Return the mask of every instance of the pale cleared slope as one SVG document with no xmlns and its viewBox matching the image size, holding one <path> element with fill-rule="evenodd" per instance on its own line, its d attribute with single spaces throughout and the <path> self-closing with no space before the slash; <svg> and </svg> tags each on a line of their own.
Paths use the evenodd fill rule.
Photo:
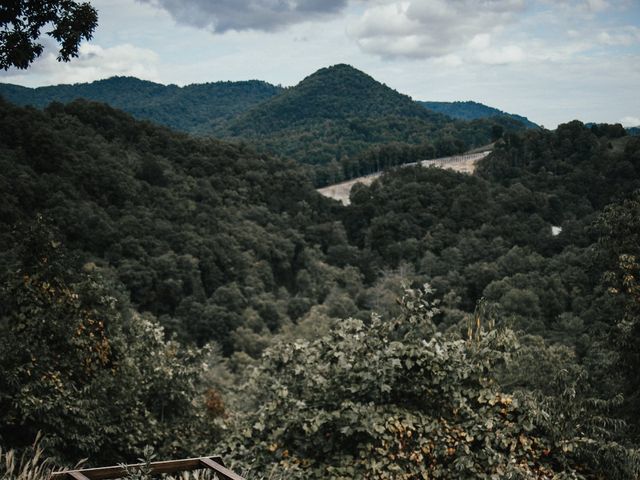
<svg viewBox="0 0 640 480">
<path fill-rule="evenodd" d="M 404 167 L 419 165 L 425 167 L 435 167 L 448 169 L 463 173 L 471 174 L 475 169 L 475 164 L 481 159 L 487 156 L 492 150 L 486 150 L 479 152 L 471 152 L 459 155 L 415 162 L 402 165 Z M 340 201 L 345 205 L 349 204 L 350 191 L 355 184 L 360 183 L 364 185 L 370 185 L 375 180 L 381 176 L 383 172 L 377 172 L 372 174 L 318 189 L 317 191 L 324 196 Z"/>
</svg>

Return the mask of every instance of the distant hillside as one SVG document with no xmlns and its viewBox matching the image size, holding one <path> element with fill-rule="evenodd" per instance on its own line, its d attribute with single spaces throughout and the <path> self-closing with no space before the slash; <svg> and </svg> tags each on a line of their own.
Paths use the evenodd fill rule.
<svg viewBox="0 0 640 480">
<path fill-rule="evenodd" d="M 585 127 L 589 128 L 596 136 L 601 137 L 605 136 L 612 139 L 624 137 L 627 135 L 633 135 L 632 130 L 634 129 L 625 129 L 620 123 L 612 124 L 602 123 L 588 122 L 590 123 L 585 123 Z"/>
<path fill-rule="evenodd" d="M 34 89 L 0 83 L 0 96 L 13 103 L 43 108 L 53 101 L 68 103 L 79 98 L 106 103 L 129 113 L 136 117 L 183 131 L 248 143 L 259 151 L 291 158 L 314 167 L 310 171 L 317 186 L 333 183 L 408 162 L 455 154 L 494 140 L 496 123 L 505 131 L 523 129 L 522 124 L 507 116 L 462 121 L 430 110 L 349 65 L 340 64 L 317 71 L 293 87 L 284 89 L 261 81 L 221 82 L 186 86 L 164 85 L 129 77 L 115 77 L 90 83 L 44 87 Z"/>
<path fill-rule="evenodd" d="M 260 332 L 259 318 L 269 319 L 268 329 L 293 320 L 274 306 L 292 285 L 299 270 L 318 256 L 307 252 L 303 229 L 326 209 L 324 200 L 314 191 L 308 178 L 295 162 L 259 156 L 247 149 L 216 140 L 196 138 L 145 122 L 136 121 L 129 115 L 104 105 L 80 100 L 64 106 L 57 104 L 40 111 L 19 107 L 0 101 L 0 276 L 7 271 L 7 254 L 12 248 L 11 225 L 30 221 L 39 213 L 52 220 L 66 240 L 66 247 L 76 251 L 82 260 L 108 266 L 127 288 L 136 306 L 166 320 L 165 325 L 182 337 L 202 343 L 214 338 L 227 352 L 233 349 L 232 332 L 246 323 L 243 314 L 248 307 L 259 313 L 253 324 Z M 283 221 L 302 213 L 293 227 Z M 311 250 L 317 241 L 309 241 Z"/>
<path fill-rule="evenodd" d="M 249 133 L 271 133 L 278 130 L 289 128 L 293 125 L 306 124 L 329 120 L 343 120 L 355 117 L 376 118 L 391 116 L 441 120 L 442 116 L 422 110 L 411 98 L 396 91 L 377 81 L 368 75 L 348 65 L 342 64 L 321 69 L 306 78 L 294 87 L 246 112 L 228 125 L 228 130 L 234 134 Z"/>
<path fill-rule="evenodd" d="M 640 135 L 640 126 L 635 126 L 637 127 L 630 127 L 626 128 L 627 133 L 630 135 Z"/>
<path fill-rule="evenodd" d="M 518 121 L 522 123 L 528 128 L 538 128 L 540 127 L 525 117 L 519 115 L 507 113 L 498 109 L 477 102 L 471 101 L 441 102 L 420 101 L 418 103 L 428 109 L 448 116 L 456 119 L 465 120 L 485 119 L 495 117 L 504 117 Z"/>
<path fill-rule="evenodd" d="M 106 103 L 113 107 L 121 109 L 140 119 L 144 119 L 179 130 L 197 133 L 210 128 L 219 122 L 238 114 L 259 103 L 280 93 L 283 89 L 262 81 L 221 82 L 189 85 L 184 87 L 173 85 L 164 85 L 129 77 L 113 77 L 108 79 L 87 83 L 41 87 L 33 89 L 9 84 L 0 84 L 0 96 L 18 105 L 31 105 L 38 108 L 43 108 L 53 101 L 68 103 L 79 98 Z"/>
<path fill-rule="evenodd" d="M 475 176 L 431 168 L 399 168 L 352 192 L 349 208 L 323 198 L 313 190 L 304 167 L 292 161 L 257 154 L 245 146 L 179 133 L 134 118 L 105 104 L 82 101 L 52 104 L 43 111 L 0 103 L 0 437 L 3 449 L 26 447 L 41 430 L 58 465 L 73 465 L 78 458 L 89 458 L 93 465 L 126 461 L 152 442 L 164 458 L 186 457 L 193 451 L 222 451 L 238 471 L 251 471 L 252 478 L 266 478 L 270 472 L 291 480 L 406 478 L 564 478 L 637 480 L 638 387 L 636 258 L 640 257 L 640 173 L 640 137 L 610 137 L 616 130 L 593 130 L 576 121 L 551 131 L 542 129 L 501 135 L 493 154 L 482 160 Z M 432 147 L 442 148 L 499 121 L 436 122 Z M 411 126 L 398 115 L 358 119 L 361 125 Z M 375 159 L 406 159 L 407 146 L 385 144 Z M 318 131 L 327 125 L 347 126 L 352 119 L 318 119 Z M 49 479 L 46 465 L 30 468 L 34 480 Z M 154 318 L 168 329 L 170 341 L 164 342 Z M 407 116 L 407 121 L 429 126 L 428 120 Z M 628 318 L 633 329 L 618 328 Z M 613 289 L 629 297 L 612 297 Z"/>
<path fill-rule="evenodd" d="M 348 65 L 341 64 L 319 70 L 291 88 L 240 115 L 216 131 L 219 136 L 248 140 L 264 151 L 291 157 L 312 165 L 326 165 L 336 162 L 328 171 L 317 173 L 316 185 L 335 182 L 377 170 L 375 165 L 401 163 L 457 153 L 470 147 L 488 143 L 491 139 L 491 128 L 495 121 L 480 120 L 473 123 L 457 121 L 424 108 L 410 98 L 377 81 L 368 75 Z M 519 124 L 503 117 L 502 122 L 507 129 L 521 128 Z M 380 152 L 378 148 L 394 144 L 393 149 Z M 362 162 L 363 155 L 369 157 Z M 388 162 L 390 155 L 395 158 Z"/>
</svg>

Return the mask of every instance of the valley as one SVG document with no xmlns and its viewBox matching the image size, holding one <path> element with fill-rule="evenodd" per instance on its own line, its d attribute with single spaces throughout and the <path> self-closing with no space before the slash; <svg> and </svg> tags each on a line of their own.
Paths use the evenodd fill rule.
<svg viewBox="0 0 640 480">
<path fill-rule="evenodd" d="M 313 72 L 293 87 L 281 88 L 260 81 L 215 83 L 178 88 L 122 77 L 98 82 L 32 90 L 1 85 L 0 113 L 0 446 L 29 456 L 40 432 L 47 462 L 70 467 L 83 457 L 93 466 L 133 462 L 142 457 L 189 458 L 215 451 L 247 478 L 329 479 L 506 478 L 637 479 L 639 442 L 638 381 L 640 213 L 640 140 L 618 125 L 586 125 L 574 119 L 551 131 L 470 102 L 441 102 L 440 110 L 458 109 L 457 118 L 430 109 L 349 65 L 339 64 Z"/>
</svg>

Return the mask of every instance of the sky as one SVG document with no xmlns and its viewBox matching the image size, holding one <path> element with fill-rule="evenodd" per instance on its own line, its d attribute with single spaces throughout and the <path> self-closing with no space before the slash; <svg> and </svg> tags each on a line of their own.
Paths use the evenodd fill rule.
<svg viewBox="0 0 640 480">
<path fill-rule="evenodd" d="M 350 64 L 389 86 L 418 100 L 445 101 L 472 100 L 524 116 L 550 129 L 573 119 L 640 126 L 640 0 L 187 0 L 89 0 L 99 12 L 99 25 L 92 40 L 83 44 L 78 58 L 69 63 L 57 63 L 55 43 L 44 36 L 45 52 L 30 69 L 0 72 L 0 81 L 32 87 L 65 83 L 88 82 L 116 75 L 128 75 L 165 84 L 182 85 L 217 81 L 258 79 L 290 87 L 322 67 L 343 63 Z"/>
</svg>

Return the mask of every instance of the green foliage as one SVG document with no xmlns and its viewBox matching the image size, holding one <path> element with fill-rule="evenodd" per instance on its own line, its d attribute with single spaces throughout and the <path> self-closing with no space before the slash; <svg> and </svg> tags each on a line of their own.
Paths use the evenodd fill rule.
<svg viewBox="0 0 640 480">
<path fill-rule="evenodd" d="M 519 397 L 533 399 L 531 403 L 535 425 L 547 435 L 561 454 L 558 460 L 566 467 L 568 458 L 584 466 L 583 470 L 593 472 L 597 478 L 634 479 L 640 472 L 639 451 L 629 443 L 629 426 L 622 418 L 623 396 L 612 392 L 620 391 L 619 380 L 615 374 L 615 352 L 608 349 L 604 338 L 591 347 L 598 352 L 597 362 L 580 360 L 573 349 L 556 343 L 546 342 L 540 337 L 527 335 L 520 338 L 520 346 L 498 375 L 499 382 L 505 390 Z"/>
<path fill-rule="evenodd" d="M 610 139 L 614 139 L 623 137 L 628 134 L 622 125 L 618 123 L 619 124 L 586 124 L 591 130 L 594 134 L 600 137 L 605 136 Z"/>
<path fill-rule="evenodd" d="M 457 153 L 474 146 L 490 143 L 492 122 L 482 120 L 470 123 L 452 120 L 442 115 L 428 111 L 410 98 L 395 91 L 349 65 L 337 65 L 317 71 L 295 86 L 249 110 L 221 126 L 215 133 L 233 139 L 250 140 L 259 150 L 290 157 L 304 163 L 314 165 L 315 185 L 321 186 L 380 170 L 386 166 L 398 165 L 412 161 Z M 507 120 L 497 120 L 511 130 L 522 128 L 521 124 Z"/>
<path fill-rule="evenodd" d="M 318 187 L 409 162 L 458 153 L 474 146 L 483 145 L 492 140 L 492 131 L 496 126 L 511 131 L 522 129 L 521 124 L 508 118 L 462 122 L 428 111 L 410 98 L 395 91 L 348 65 L 339 65 L 320 70 L 292 88 L 284 89 L 259 81 L 211 83 L 181 87 L 161 85 L 128 77 L 115 77 L 86 84 L 64 85 L 30 89 L 14 85 L 0 84 L 0 94 L 13 103 L 44 108 L 52 102 L 67 103 L 79 98 L 103 102 L 124 110 L 139 118 L 200 135 L 214 135 L 252 144 L 259 151 L 288 157 L 312 166 L 313 182 Z"/>
<path fill-rule="evenodd" d="M 31 105 L 38 108 L 44 108 L 53 102 L 69 103 L 77 99 L 82 99 L 107 103 L 112 107 L 121 109 L 140 119 L 147 120 L 179 130 L 195 133 L 207 133 L 218 123 L 222 122 L 279 93 L 280 88 L 261 81 L 221 82 L 189 85 L 182 87 L 174 85 L 164 85 L 129 77 L 112 77 L 107 79 L 86 83 L 29 88 L 8 84 L 0 84 L 0 94 L 7 100 L 19 105 Z"/>
<path fill-rule="evenodd" d="M 0 380 L 0 438 L 2 442 L 17 447 L 26 445 L 40 432 L 45 433 L 48 453 L 63 461 L 73 461 L 86 456 L 95 462 L 116 458 L 131 458 L 147 444 L 157 445 L 166 455 L 184 451 L 187 447 L 186 438 L 198 431 L 205 434 L 206 428 L 194 406 L 201 394 L 199 387 L 204 352 L 181 348 L 176 342 L 165 341 L 162 329 L 149 317 L 131 311 L 128 303 L 107 279 L 95 273 L 80 273 L 45 224 L 39 220 L 24 237 L 19 264 L 5 274 L 0 291 L 0 368 L 3 374 Z"/>
<path fill-rule="evenodd" d="M 595 132 L 576 121 L 554 131 L 500 132 L 494 121 L 455 127 L 446 119 L 446 136 L 402 138 L 402 133 L 439 123 L 432 117 L 414 117 L 407 99 L 346 68 L 336 68 L 285 92 L 278 108 L 300 108 L 300 133 L 325 124 L 329 149 L 353 147 L 341 129 L 354 127 L 354 155 L 329 155 L 325 170 L 259 154 L 246 147 L 176 133 L 132 118 L 105 105 L 87 103 L 53 104 L 43 112 L 0 104 L 0 369 L 0 444 L 24 448 L 41 429 L 55 458 L 69 460 L 89 455 L 92 462 L 117 463 L 140 456 L 149 443 L 163 456 L 197 455 L 227 447 L 239 468 L 255 466 L 253 477 L 276 475 L 300 478 L 419 478 L 423 474 L 445 478 L 635 478 L 637 474 L 637 257 L 638 198 L 623 200 L 640 187 L 640 141 L 606 128 Z M 311 175 L 338 178 L 464 148 L 463 130 L 476 142 L 492 132 L 503 136 L 473 177 L 433 168 L 404 168 L 384 175 L 370 186 L 355 187 L 348 208 L 323 198 L 313 190 Z M 379 106 L 361 106 L 370 116 L 363 120 L 350 116 L 356 105 L 348 101 L 334 112 L 303 97 L 310 92 L 319 94 L 332 75 L 379 96 Z M 414 289 L 429 280 L 441 300 L 436 309 Z M 57 231 L 44 227 L 37 214 L 50 218 Z M 197 348 L 214 339 L 221 348 Z M 397 303 L 405 285 L 414 287 Z M 245 372 L 254 372 L 242 389 Z"/>
<path fill-rule="evenodd" d="M 540 127 L 523 116 L 507 113 L 502 111 L 482 104 L 477 102 L 469 101 L 441 102 L 423 101 L 418 103 L 428 109 L 448 116 L 454 118 L 464 120 L 471 120 L 487 118 L 504 117 L 515 120 L 522 123 L 528 128 L 538 128 Z"/>
<path fill-rule="evenodd" d="M 314 340 L 280 344 L 268 350 L 243 391 L 255 401 L 238 419 L 240 432 L 228 443 L 229 453 L 240 462 L 251 462 L 253 470 L 263 474 L 272 470 L 286 473 L 289 478 L 390 478 L 583 478 L 579 464 L 568 445 L 579 430 L 584 437 L 579 440 L 599 448 L 603 443 L 574 423 L 572 433 L 555 437 L 537 423 L 537 417 L 547 406 L 527 398 L 503 393 L 496 381 L 496 374 L 518 345 L 514 334 L 507 330 L 480 331 L 468 340 L 437 333 L 432 320 L 438 312 L 426 298 L 427 291 L 409 290 L 402 300 L 403 314 L 391 322 L 383 322 L 375 315 L 368 324 L 358 320 L 345 320 L 327 335 Z M 585 422 L 592 416 L 582 408 L 578 408 Z"/>
<path fill-rule="evenodd" d="M 369 187 L 361 186 L 353 191 L 350 207 L 341 213 L 350 243 L 376 254 L 374 258 L 387 268 L 409 264 L 418 279 L 429 281 L 439 293 L 456 302 L 449 302 L 439 321 L 449 326 L 458 322 L 459 311 L 472 312 L 476 301 L 482 297 L 500 305 L 501 319 L 516 328 L 580 347 L 582 355 L 589 351 L 591 335 L 600 336 L 621 313 L 619 306 L 608 297 L 600 279 L 606 265 L 592 253 L 599 233 L 591 226 L 600 208 L 640 186 L 636 143 L 628 142 L 624 150 L 617 152 L 608 149 L 607 139 L 600 140 L 578 123 L 559 127 L 558 132 L 528 132 L 519 136 L 509 134 L 494 153 L 481 162 L 477 177 L 434 169 L 406 168 L 387 174 Z M 562 226 L 562 234 L 553 236 L 551 226 Z M 616 237 L 624 237 L 624 232 L 615 232 Z"/>
<path fill-rule="evenodd" d="M 601 478 L 614 479 L 632 479 L 640 476 L 640 450 L 629 448 L 617 441 L 622 435 L 625 425 L 623 421 L 611 416 L 622 403 L 622 395 L 604 399 L 591 397 L 588 388 L 586 369 L 574 365 L 571 370 L 562 369 L 554 376 L 548 378 L 547 393 L 539 394 L 538 401 L 540 409 L 536 417 L 536 424 L 549 435 L 556 448 L 585 467 L 585 471 L 596 472 Z M 562 461 L 566 466 L 566 458 Z"/>
<path fill-rule="evenodd" d="M 53 219 L 70 249 L 78 252 L 83 261 L 113 267 L 139 311 L 150 311 L 182 338 L 202 344 L 214 338 L 229 354 L 233 348 L 230 334 L 246 322 L 245 313 L 249 307 L 260 314 L 260 323 L 272 331 L 288 321 L 287 307 L 279 304 L 297 293 L 296 275 L 308 267 L 314 245 L 305 241 L 305 228 L 328 214 L 328 202 L 315 192 L 302 171 L 293 162 L 270 159 L 218 141 L 195 139 L 144 123 L 136 123 L 131 117 L 101 105 L 78 102 L 40 112 L 3 105 L 0 146 L 1 182 L 0 223 L 6 233 L 18 221 L 28 222 L 39 212 Z M 3 245 L 12 246 L 12 238 L 0 236 Z"/>
<path fill-rule="evenodd" d="M 202 344 L 214 338 L 226 354 L 244 349 L 256 358 L 274 332 L 308 318 L 368 317 L 371 310 L 394 314 L 393 300 L 403 279 L 388 273 L 403 268 L 408 282 L 429 280 L 447 302 L 436 322 L 444 329 L 455 327 L 481 296 L 501 305 L 503 319 L 516 327 L 590 351 L 590 335 L 602 331 L 620 308 L 605 298 L 599 272 L 603 271 L 588 249 L 597 237 L 589 225 L 597 211 L 616 197 L 637 188 L 637 141 L 627 140 L 623 151 L 611 151 L 605 143 L 579 124 L 562 125 L 557 132 L 530 132 L 520 136 L 507 134 L 496 152 L 480 164 L 480 176 L 468 176 L 435 169 L 407 168 L 387 175 L 370 187 L 356 188 L 349 209 L 333 206 L 314 192 L 305 171 L 292 162 L 260 156 L 240 146 L 191 138 L 140 122 L 105 106 L 80 102 L 64 106 L 55 104 L 42 113 L 2 104 L 1 187 L 0 220 L 6 233 L 17 220 L 28 221 L 39 211 L 53 218 L 68 246 L 84 260 L 113 268 L 138 310 L 152 312 L 168 330 L 182 339 Z M 409 159 L 413 153 L 398 145 L 389 145 L 362 159 L 361 167 L 376 169 L 398 159 Z M 415 149 L 416 154 L 436 154 L 426 145 Z M 561 236 L 550 235 L 553 225 L 562 226 Z"/>
<path fill-rule="evenodd" d="M 60 46 L 58 61 L 68 61 L 73 57 L 77 57 L 79 45 L 83 39 L 90 40 L 97 25 L 97 11 L 90 4 L 67 0 L 51 0 L 35 2 L 13 1 L 4 2 L 0 8 L 0 68 L 6 70 L 12 67 L 26 69 L 43 51 L 43 45 L 38 42 L 42 28 L 46 26 L 54 27 L 46 34 L 55 40 Z"/>
<path fill-rule="evenodd" d="M 403 95 L 380 83 L 364 73 L 348 65 L 342 64 L 321 69 L 304 79 L 295 87 L 287 90 L 281 95 L 261 105 L 245 116 L 231 123 L 230 127 L 235 134 L 246 129 L 258 133 L 268 133 L 284 129 L 300 123 L 307 123 L 319 120 L 340 120 L 354 117 L 354 113 L 360 111 L 360 116 L 367 118 L 394 117 L 405 117 L 426 119 L 440 117 L 424 110 L 407 96 Z"/>
<path fill-rule="evenodd" d="M 617 371 L 623 375 L 624 392 L 627 396 L 627 407 L 631 421 L 640 429 L 638 402 L 640 395 L 640 379 L 638 375 L 640 364 L 639 340 L 640 336 L 640 221 L 640 192 L 636 192 L 626 201 L 608 206 L 599 217 L 598 225 L 601 235 L 599 242 L 599 251 L 607 265 L 608 269 L 604 275 L 604 281 L 609 293 L 622 304 L 623 314 L 616 319 L 616 327 L 611 337 L 615 350 L 619 353 Z"/>
<path fill-rule="evenodd" d="M 148 480 L 152 478 L 151 463 L 157 457 L 152 447 L 146 446 L 142 452 L 142 457 L 138 459 L 138 460 L 141 465 L 136 467 L 130 467 L 125 464 L 120 465 L 125 468 L 126 472 L 125 478 L 128 480 Z"/>
</svg>

